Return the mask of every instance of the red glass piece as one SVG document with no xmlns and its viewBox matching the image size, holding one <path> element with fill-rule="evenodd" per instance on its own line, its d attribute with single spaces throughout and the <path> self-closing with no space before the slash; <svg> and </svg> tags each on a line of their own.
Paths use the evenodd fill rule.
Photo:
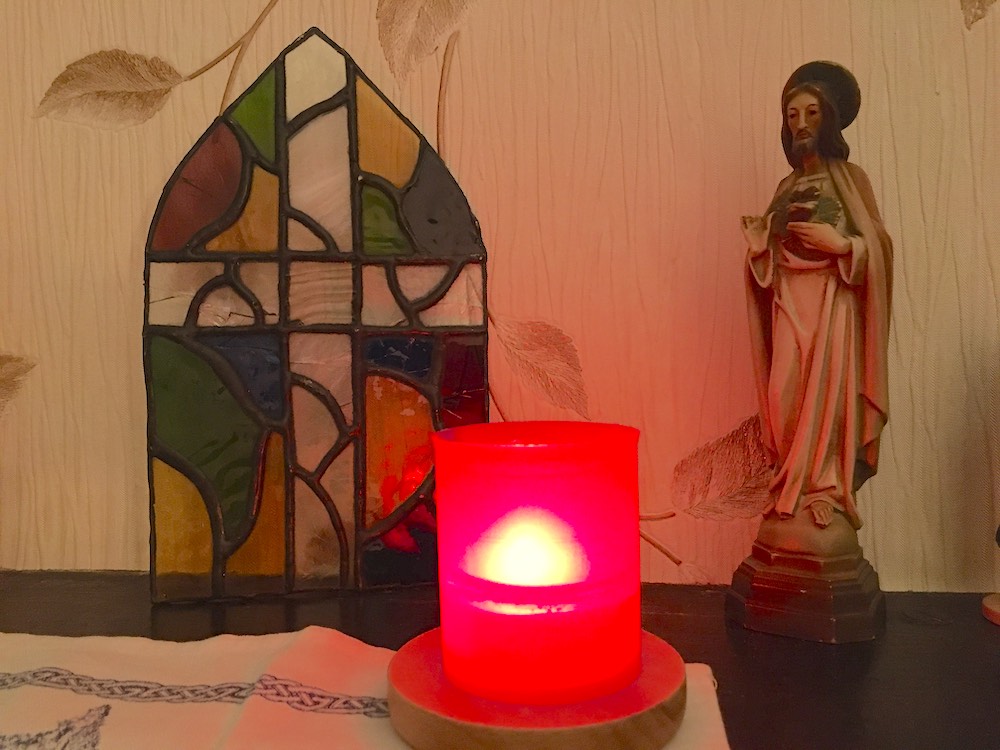
<svg viewBox="0 0 1000 750">
<path fill-rule="evenodd" d="M 150 246 L 152 251 L 174 251 L 183 249 L 192 238 L 208 225 L 218 220 L 236 200 L 242 177 L 243 157 L 238 140 L 227 124 L 219 119 L 207 132 L 206 136 L 186 157 L 165 189 L 155 223 Z"/>
<path fill-rule="evenodd" d="M 448 341 L 445 346 L 443 367 L 441 379 L 441 421 L 445 427 L 452 427 L 483 422 L 487 419 L 486 405 L 485 346 L 480 343 L 466 343 L 462 341 Z"/>
</svg>

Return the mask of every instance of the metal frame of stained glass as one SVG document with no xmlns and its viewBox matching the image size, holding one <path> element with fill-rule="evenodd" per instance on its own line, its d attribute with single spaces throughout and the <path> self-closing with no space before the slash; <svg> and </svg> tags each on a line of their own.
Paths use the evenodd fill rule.
<svg viewBox="0 0 1000 750">
<path fill-rule="evenodd" d="M 147 392 L 151 541 L 151 587 L 154 600 L 198 599 L 433 580 L 436 571 L 430 431 L 487 419 L 486 255 L 478 225 L 460 188 L 430 145 L 340 48 L 315 28 L 289 46 L 202 136 L 168 180 L 150 226 L 146 247 L 144 357 Z"/>
</svg>

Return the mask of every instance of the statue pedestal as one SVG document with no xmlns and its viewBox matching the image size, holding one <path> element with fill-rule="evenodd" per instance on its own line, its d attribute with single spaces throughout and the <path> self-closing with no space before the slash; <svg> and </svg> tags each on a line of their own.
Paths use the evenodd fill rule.
<svg viewBox="0 0 1000 750">
<path fill-rule="evenodd" d="M 843 516 L 837 515 L 828 527 L 822 529 L 813 524 L 809 512 L 792 519 L 765 518 L 750 555 L 735 572 L 726 603 L 726 617 L 749 629 L 808 640 L 830 643 L 854 642 L 875 639 L 885 628 L 885 604 L 876 572 L 864 557 L 855 532 Z"/>
</svg>

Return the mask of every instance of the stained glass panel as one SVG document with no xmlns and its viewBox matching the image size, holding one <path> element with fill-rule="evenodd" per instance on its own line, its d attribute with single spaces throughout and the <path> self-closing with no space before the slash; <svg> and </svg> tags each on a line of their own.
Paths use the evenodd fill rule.
<svg viewBox="0 0 1000 750">
<path fill-rule="evenodd" d="M 484 249 L 468 203 L 443 163 L 407 119 L 380 94 L 346 53 L 314 28 L 290 46 L 196 143 L 165 186 L 146 243 L 147 296 L 144 355 L 149 407 L 148 436 L 153 531 L 151 553 L 155 598 L 170 600 L 433 580 L 437 562 L 429 433 L 438 426 L 486 420 L 486 339 L 482 308 Z"/>
</svg>

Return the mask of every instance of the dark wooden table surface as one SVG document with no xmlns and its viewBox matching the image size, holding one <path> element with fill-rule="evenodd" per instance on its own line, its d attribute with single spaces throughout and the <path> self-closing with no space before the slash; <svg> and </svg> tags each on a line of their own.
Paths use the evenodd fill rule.
<svg viewBox="0 0 1000 750">
<path fill-rule="evenodd" d="M 643 627 L 670 642 L 688 662 L 707 662 L 715 673 L 724 721 L 733 750 L 1000 750 L 1000 629 L 980 615 L 981 594 L 887 593 L 888 622 L 885 635 L 873 642 L 832 646 L 755 633 L 726 623 L 723 616 L 725 588 L 646 584 L 643 589 Z M 4 572 L 0 572 L 0 631 L 60 635 L 130 635 L 177 641 L 199 639 L 222 633 L 257 634 L 295 630 L 312 624 L 335 628 L 371 644 L 394 649 L 438 623 L 436 588 L 428 586 L 388 591 L 350 592 L 212 604 L 150 605 L 146 575 L 131 573 Z"/>
</svg>

